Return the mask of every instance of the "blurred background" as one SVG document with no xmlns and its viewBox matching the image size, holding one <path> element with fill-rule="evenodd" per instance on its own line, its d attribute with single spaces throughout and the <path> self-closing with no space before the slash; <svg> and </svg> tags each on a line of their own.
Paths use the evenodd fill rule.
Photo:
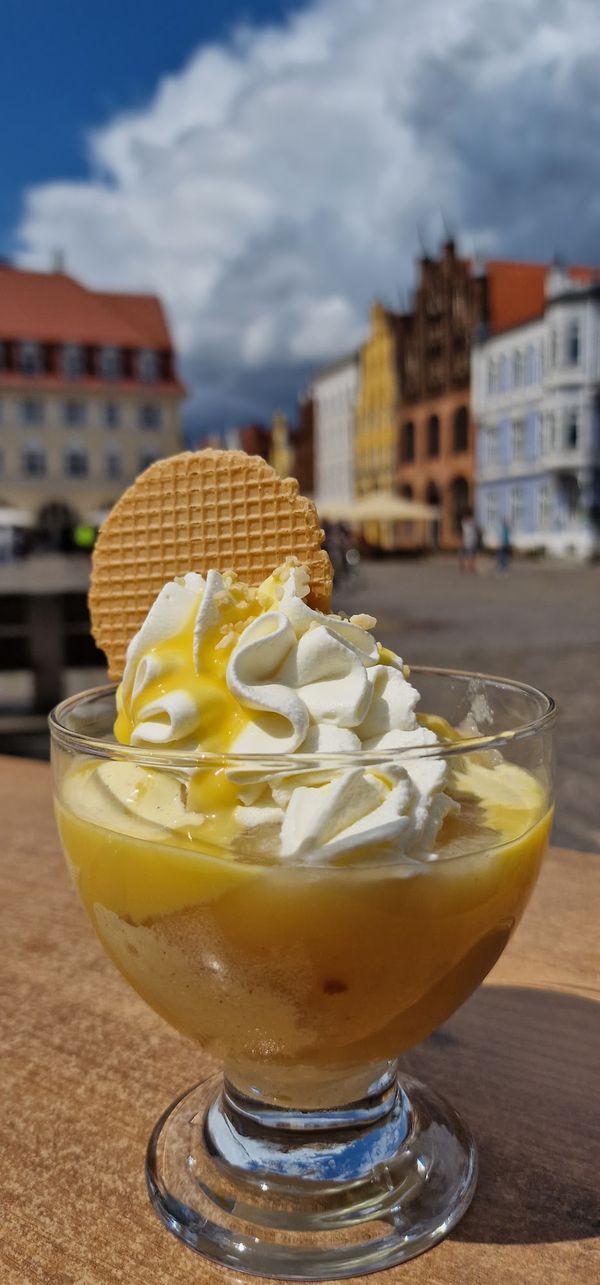
<svg viewBox="0 0 600 1285">
<path fill-rule="evenodd" d="M 0 179 L 0 751 L 46 756 L 46 712 L 60 696 L 104 680 L 103 660 L 90 639 L 86 600 L 91 550 L 102 521 L 123 490 L 150 462 L 188 446 L 223 445 L 259 454 L 316 500 L 336 572 L 336 606 L 375 613 L 380 637 L 409 661 L 478 668 L 532 681 L 560 701 L 557 842 L 600 851 L 597 779 L 600 756 L 600 376 L 599 7 L 596 0 L 420 0 L 245 0 L 222 0 L 218 6 L 112 0 L 94 8 L 64 0 L 3 0 L 0 93 L 4 125 Z"/>
</svg>

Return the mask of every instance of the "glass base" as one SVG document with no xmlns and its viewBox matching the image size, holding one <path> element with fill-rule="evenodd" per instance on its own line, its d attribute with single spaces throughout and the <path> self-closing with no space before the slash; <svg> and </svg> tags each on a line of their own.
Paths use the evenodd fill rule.
<svg viewBox="0 0 600 1285">
<path fill-rule="evenodd" d="M 203 1081 L 176 1101 L 158 1121 L 148 1145 L 146 1175 L 151 1202 L 166 1226 L 190 1247 L 213 1261 L 238 1271 L 291 1280 L 335 1279 L 376 1271 L 411 1258 L 439 1242 L 463 1216 L 474 1194 L 477 1175 L 476 1149 L 468 1130 L 452 1107 L 417 1081 L 404 1077 L 399 1081 L 393 1066 L 361 1101 L 338 1108 L 294 1111 L 256 1101 L 217 1075 Z"/>
</svg>

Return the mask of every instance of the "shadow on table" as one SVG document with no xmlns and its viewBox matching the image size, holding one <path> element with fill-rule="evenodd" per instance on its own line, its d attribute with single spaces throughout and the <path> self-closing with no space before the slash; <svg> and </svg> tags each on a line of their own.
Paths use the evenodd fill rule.
<svg viewBox="0 0 600 1285">
<path fill-rule="evenodd" d="M 477 1139 L 480 1161 L 478 1192 L 469 1212 L 453 1234 L 458 1240 L 492 1244 L 549 1242 L 590 1237 L 600 1233 L 600 1124 L 597 1093 L 600 1082 L 600 1004 L 581 996 L 532 988 L 483 986 L 447 1025 L 402 1060 L 407 1069 L 444 1093 L 462 1112 Z"/>
</svg>

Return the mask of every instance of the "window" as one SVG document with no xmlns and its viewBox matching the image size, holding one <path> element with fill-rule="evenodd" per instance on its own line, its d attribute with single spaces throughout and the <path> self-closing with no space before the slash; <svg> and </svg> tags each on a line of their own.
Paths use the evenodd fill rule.
<svg viewBox="0 0 600 1285">
<path fill-rule="evenodd" d="M 65 404 L 64 413 L 66 424 L 72 427 L 81 427 L 85 424 L 87 407 L 84 403 L 76 401 L 70 401 Z"/>
<path fill-rule="evenodd" d="M 0 371 L 5 369 L 5 364 L 6 358 L 5 351 L 5 345 L 0 341 Z"/>
<path fill-rule="evenodd" d="M 567 415 L 565 437 L 565 442 L 566 448 L 570 450 L 577 449 L 579 442 L 579 416 L 577 408 L 573 408 Z"/>
<path fill-rule="evenodd" d="M 513 461 L 523 460 L 525 452 L 525 425 L 523 421 L 515 421 L 512 426 L 511 433 L 511 456 Z"/>
<path fill-rule="evenodd" d="M 545 418 L 544 427 L 544 450 L 550 454 L 555 450 L 556 446 L 555 415 L 549 412 Z"/>
<path fill-rule="evenodd" d="M 580 326 L 578 321 L 574 320 L 569 325 L 567 335 L 567 361 L 569 365 L 578 365 L 580 361 Z"/>
<path fill-rule="evenodd" d="M 35 445 L 28 445 L 23 449 L 21 465 L 23 474 L 28 477 L 41 477 L 45 475 L 46 471 L 46 461 L 45 452 L 39 447 Z"/>
<path fill-rule="evenodd" d="M 119 451 L 115 450 L 110 450 L 106 452 L 105 463 L 105 469 L 106 477 L 111 480 L 115 480 L 121 478 L 122 466 L 121 457 Z"/>
<path fill-rule="evenodd" d="M 112 347 L 105 347 L 100 350 L 99 361 L 100 373 L 103 378 L 109 380 L 114 380 L 120 378 L 122 371 L 122 357 L 119 349 Z"/>
<path fill-rule="evenodd" d="M 534 345 L 529 345 L 526 352 L 525 363 L 525 381 L 527 385 L 535 384 L 539 379 L 537 354 Z"/>
<path fill-rule="evenodd" d="M 21 372 L 26 375 L 34 376 L 40 374 L 42 370 L 42 354 L 40 344 L 33 342 L 25 342 L 20 344 L 19 349 L 19 364 Z"/>
<path fill-rule="evenodd" d="M 523 488 L 519 486 L 512 489 L 510 506 L 511 518 L 511 525 L 516 530 L 522 529 L 524 523 L 525 511 L 525 500 Z"/>
<path fill-rule="evenodd" d="M 453 448 L 454 452 L 460 452 L 468 450 L 469 441 L 468 420 L 468 412 L 466 406 L 461 406 L 455 411 L 453 425 Z"/>
<path fill-rule="evenodd" d="M 415 446 L 415 439 L 414 424 L 411 420 L 402 425 L 401 436 L 401 462 L 409 462 L 414 460 Z"/>
<path fill-rule="evenodd" d="M 161 407 L 155 404 L 144 404 L 139 409 L 139 421 L 140 427 L 150 429 L 159 429 L 161 422 Z"/>
<path fill-rule="evenodd" d="M 84 372 L 84 356 L 82 348 L 78 345 L 74 344 L 66 344 L 62 350 L 62 368 L 64 375 L 68 378 L 78 378 L 82 376 Z"/>
<path fill-rule="evenodd" d="M 507 356 L 503 355 L 500 359 L 499 370 L 499 392 L 505 392 L 509 390 L 509 365 Z"/>
<path fill-rule="evenodd" d="M 513 355 L 512 363 L 513 379 L 513 387 L 517 388 L 522 386 L 524 382 L 524 360 L 522 352 L 520 350 L 516 350 Z"/>
<path fill-rule="evenodd" d="M 22 422 L 29 425 L 34 424 L 38 425 L 44 423 L 44 403 L 36 399 L 28 398 L 23 400 L 20 409 Z"/>
<path fill-rule="evenodd" d="M 537 524 L 539 529 L 543 530 L 547 530 L 551 525 L 553 510 L 553 497 L 551 484 L 545 481 L 539 488 L 537 495 Z"/>
<path fill-rule="evenodd" d="M 68 447 L 64 454 L 64 472 L 67 477 L 76 478 L 86 477 L 88 473 L 88 459 L 86 451 L 78 447 Z"/>
<path fill-rule="evenodd" d="M 104 421 L 107 428 L 116 428 L 120 426 L 121 419 L 120 406 L 114 403 L 106 403 L 104 407 Z"/>
<path fill-rule="evenodd" d="M 494 529 L 497 525 L 498 521 L 498 498 L 496 489 L 492 489 L 487 492 L 485 512 L 485 523 L 488 530 Z"/>
<path fill-rule="evenodd" d="M 139 471 L 142 472 L 158 460 L 158 456 L 153 451 L 141 451 L 139 459 Z"/>
<path fill-rule="evenodd" d="M 143 382 L 155 382 L 158 378 L 158 354 L 151 350 L 141 350 L 138 354 L 137 361 L 137 365 L 139 377 Z"/>
<path fill-rule="evenodd" d="M 552 328 L 549 339 L 549 365 L 551 369 L 557 368 L 558 360 L 558 335 L 556 329 Z"/>
<path fill-rule="evenodd" d="M 493 394 L 498 391 L 498 370 L 495 360 L 491 359 L 488 363 L 487 370 L 487 381 L 488 393 Z"/>
<path fill-rule="evenodd" d="M 440 424 L 438 415 L 430 415 L 427 427 L 427 454 L 431 457 L 439 455 L 440 447 Z"/>
</svg>

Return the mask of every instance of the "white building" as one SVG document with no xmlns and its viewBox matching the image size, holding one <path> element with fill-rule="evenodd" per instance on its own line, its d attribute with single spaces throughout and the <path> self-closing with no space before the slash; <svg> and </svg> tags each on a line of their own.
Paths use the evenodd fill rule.
<svg viewBox="0 0 600 1285">
<path fill-rule="evenodd" d="M 476 469 L 476 513 L 487 544 L 496 545 L 501 524 L 508 521 L 513 546 L 524 550 L 543 549 L 559 555 L 588 556 L 600 549 L 600 273 L 551 268 L 545 278 L 545 302 L 541 317 L 488 337 L 473 345 L 471 378 L 473 415 L 477 434 Z"/>
<path fill-rule="evenodd" d="M 334 499 L 346 502 L 354 497 L 354 423 L 359 374 L 358 353 L 352 353 L 323 369 L 312 381 L 311 392 L 314 403 L 314 452 L 315 502 Z"/>
</svg>

